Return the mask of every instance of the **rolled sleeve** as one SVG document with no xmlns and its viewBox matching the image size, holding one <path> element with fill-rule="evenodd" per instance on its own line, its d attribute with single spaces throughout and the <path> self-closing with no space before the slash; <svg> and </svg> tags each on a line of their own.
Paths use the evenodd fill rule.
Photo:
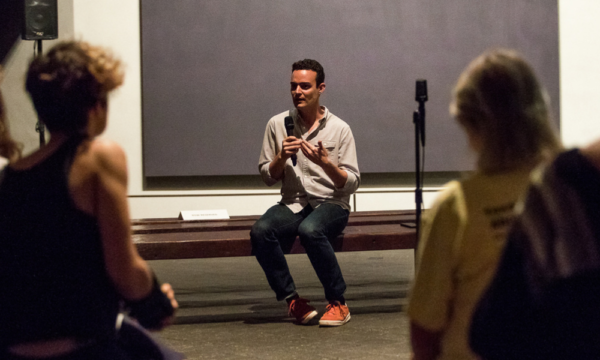
<svg viewBox="0 0 600 360">
<path fill-rule="evenodd" d="M 336 190 L 348 195 L 353 194 L 358 188 L 360 184 L 360 173 L 358 167 L 357 156 L 355 142 L 351 129 L 347 126 L 341 133 L 339 154 L 338 155 L 338 167 L 342 170 L 346 171 L 347 175 L 347 180 L 343 187 Z"/>
<path fill-rule="evenodd" d="M 267 125 L 263 139 L 263 143 L 259 159 L 258 167 L 263 181 L 267 186 L 271 186 L 277 183 L 279 181 L 272 177 L 269 170 L 270 164 L 273 160 L 279 151 L 279 145 L 277 141 L 276 130 L 274 126 L 274 122 L 272 118 Z"/>
<path fill-rule="evenodd" d="M 345 185 L 341 188 L 335 190 L 337 190 L 349 195 L 353 194 L 358 188 L 360 184 L 360 177 L 356 173 L 352 172 L 347 169 L 342 169 L 346 171 L 348 176 Z"/>
<path fill-rule="evenodd" d="M 258 166 L 263 181 L 267 186 L 271 186 L 277 183 L 279 181 L 271 177 L 271 175 L 269 169 L 270 162 Z"/>
</svg>

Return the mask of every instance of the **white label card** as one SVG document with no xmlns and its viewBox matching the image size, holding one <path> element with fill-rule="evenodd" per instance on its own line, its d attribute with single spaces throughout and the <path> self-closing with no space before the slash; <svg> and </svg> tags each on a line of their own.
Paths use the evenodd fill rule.
<svg viewBox="0 0 600 360">
<path fill-rule="evenodd" d="M 185 211 L 181 211 L 179 215 L 179 219 L 184 220 L 207 220 L 226 219 L 230 218 L 226 209 L 218 209 L 216 210 L 199 210 Z"/>
</svg>

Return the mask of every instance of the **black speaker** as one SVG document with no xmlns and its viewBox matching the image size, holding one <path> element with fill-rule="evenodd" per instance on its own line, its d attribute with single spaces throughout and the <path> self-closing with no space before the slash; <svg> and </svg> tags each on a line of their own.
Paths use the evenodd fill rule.
<svg viewBox="0 0 600 360">
<path fill-rule="evenodd" d="M 58 38 L 58 25 L 57 4 L 57 0 L 24 0 L 24 23 L 22 35 L 22 39 L 27 40 L 50 40 Z"/>
</svg>

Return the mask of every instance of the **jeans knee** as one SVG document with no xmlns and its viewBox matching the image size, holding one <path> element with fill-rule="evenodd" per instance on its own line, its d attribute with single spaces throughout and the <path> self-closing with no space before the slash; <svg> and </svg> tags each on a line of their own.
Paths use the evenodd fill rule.
<svg viewBox="0 0 600 360">
<path fill-rule="evenodd" d="M 298 233 L 302 244 L 311 243 L 316 241 L 320 241 L 327 238 L 322 227 L 315 224 L 309 223 L 302 223 L 298 229 Z"/>
<path fill-rule="evenodd" d="M 272 232 L 272 228 L 265 222 L 257 221 L 252 227 L 250 233 L 251 243 L 254 245 L 258 245 L 264 243 L 268 238 Z"/>
</svg>

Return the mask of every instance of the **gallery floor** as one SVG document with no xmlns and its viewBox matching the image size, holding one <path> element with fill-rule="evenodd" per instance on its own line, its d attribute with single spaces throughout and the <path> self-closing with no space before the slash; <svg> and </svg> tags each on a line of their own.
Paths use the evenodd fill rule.
<svg viewBox="0 0 600 360">
<path fill-rule="evenodd" d="M 344 326 L 335 328 L 319 327 L 318 321 L 305 326 L 294 325 L 288 316 L 285 304 L 276 301 L 256 260 L 252 257 L 151 261 L 150 264 L 161 281 L 172 283 L 180 304 L 176 324 L 157 334 L 164 343 L 185 354 L 188 359 L 330 359 L 410 359 L 407 319 L 403 307 L 406 303 L 408 290 L 414 274 L 414 252 L 409 250 L 339 253 L 338 257 L 347 285 L 346 299 L 351 311 L 352 320 Z M 321 315 L 326 305 L 322 289 L 306 255 L 291 255 L 287 258 L 300 295 L 309 298 Z"/>
</svg>

